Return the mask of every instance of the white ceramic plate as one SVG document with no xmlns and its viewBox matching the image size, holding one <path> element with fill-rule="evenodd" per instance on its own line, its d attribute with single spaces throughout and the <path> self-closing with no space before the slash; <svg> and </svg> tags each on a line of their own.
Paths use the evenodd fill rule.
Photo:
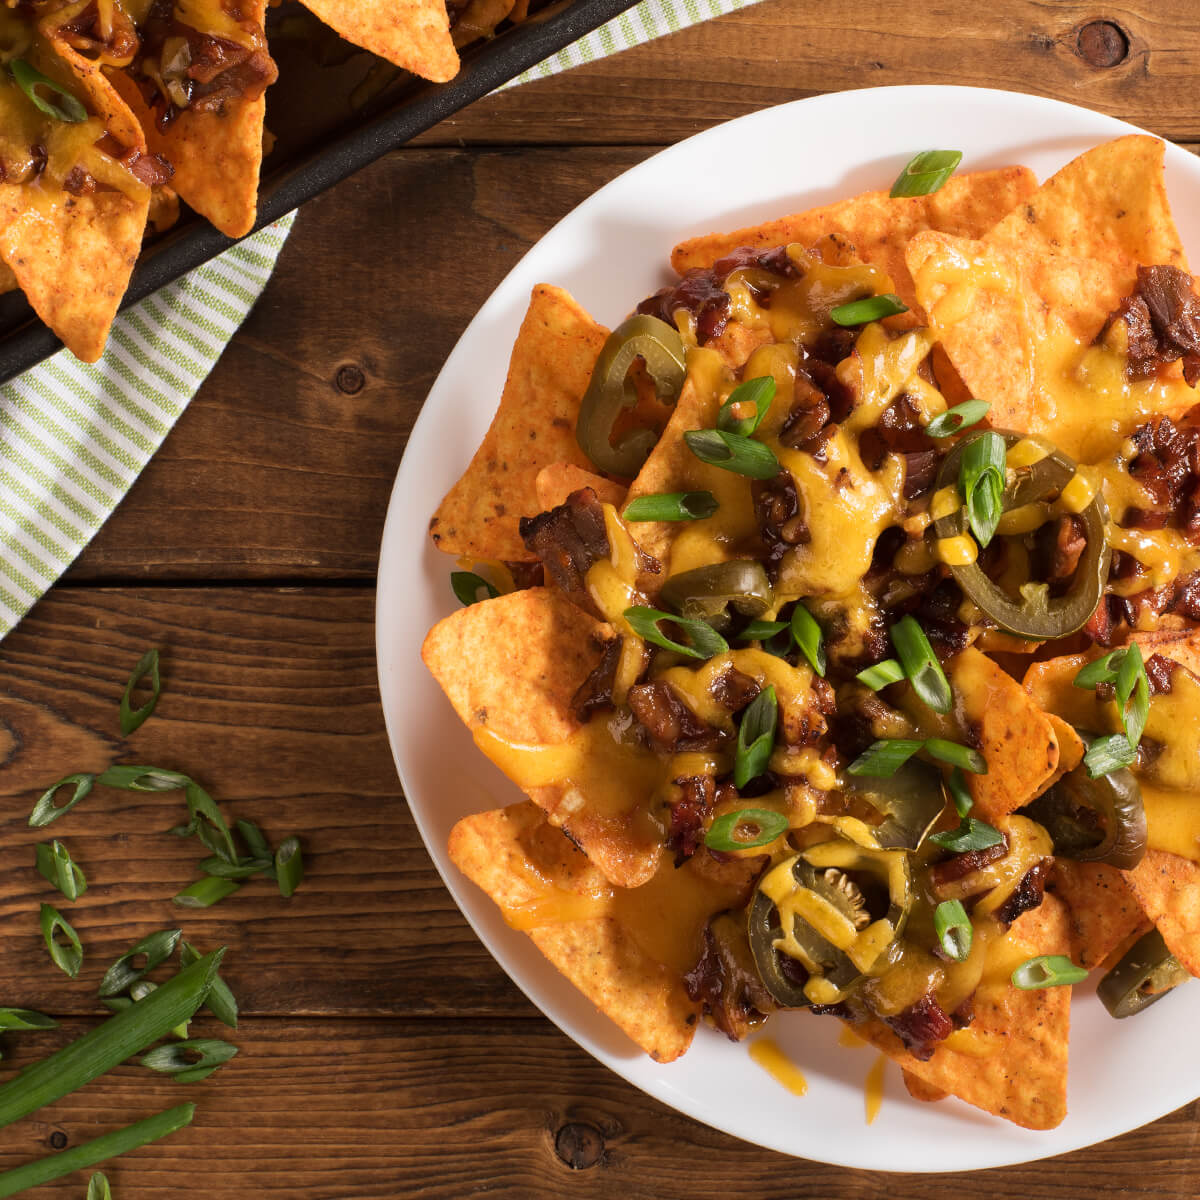
<svg viewBox="0 0 1200 1200">
<path fill-rule="evenodd" d="M 472 321 L 440 373 L 413 433 L 394 486 L 379 565 L 377 648 L 384 712 L 403 787 L 428 848 L 460 909 L 507 973 L 552 1021 L 599 1060 L 656 1099 L 713 1127 L 785 1153 L 853 1167 L 910 1171 L 964 1170 L 1023 1162 L 1089 1145 L 1146 1123 L 1193 1099 L 1200 1091 L 1200 1024 L 1189 1007 L 1200 1000 L 1197 984 L 1173 995 L 1133 1021 L 1114 1024 L 1087 985 L 1077 989 L 1072 1021 L 1069 1117 L 1056 1131 L 1032 1134 L 953 1100 L 931 1105 L 909 1099 L 897 1069 L 888 1067 L 881 1115 L 869 1128 L 864 1121 L 864 1081 L 876 1052 L 838 1046 L 839 1023 L 798 1012 L 772 1017 L 768 1031 L 808 1076 L 808 1095 L 793 1096 L 750 1060 L 746 1049 L 705 1028 L 682 1060 L 662 1066 L 646 1057 L 547 964 L 524 935 L 509 929 L 490 900 L 457 872 L 445 853 L 448 832 L 459 816 L 520 800 L 521 795 L 478 750 L 418 658 L 425 630 L 456 606 L 447 581 L 452 561 L 432 548 L 425 529 L 431 512 L 465 467 L 486 430 L 503 386 L 509 354 L 533 285 L 543 281 L 566 287 L 599 320 L 613 327 L 637 302 L 669 280 L 668 250 L 685 236 L 742 226 L 890 184 L 913 152 L 931 147 L 962 148 L 963 170 L 1026 163 L 1043 179 L 1086 147 L 1135 130 L 1117 120 L 1048 99 L 990 90 L 928 86 L 875 89 L 823 96 L 761 111 L 707 131 L 656 155 L 607 185 L 561 221 L 516 266 Z M 1200 161 L 1168 144 L 1167 183 L 1185 244 L 1200 248 Z"/>
</svg>

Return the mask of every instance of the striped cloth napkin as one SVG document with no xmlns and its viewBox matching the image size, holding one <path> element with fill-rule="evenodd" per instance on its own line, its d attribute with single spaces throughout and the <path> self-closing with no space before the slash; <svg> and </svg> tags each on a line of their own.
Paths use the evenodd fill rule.
<svg viewBox="0 0 1200 1200">
<path fill-rule="evenodd" d="M 120 502 L 176 422 L 265 287 L 295 219 L 292 213 L 123 313 L 115 323 L 104 358 L 95 365 L 81 364 L 65 350 L 0 388 L 0 639 L 8 633 L 76 558 Z M 507 86 L 553 75 L 721 14 L 745 7 L 757 0 L 644 0 L 626 12 L 533 68 Z"/>
</svg>

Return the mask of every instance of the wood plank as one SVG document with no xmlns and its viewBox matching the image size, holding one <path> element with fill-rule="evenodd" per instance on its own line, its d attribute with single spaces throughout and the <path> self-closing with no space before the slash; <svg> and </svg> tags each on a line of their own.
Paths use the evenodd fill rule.
<svg viewBox="0 0 1200 1200">
<path fill-rule="evenodd" d="M 512 266 L 552 224 L 597 188 L 653 151 L 641 148 L 478 152 L 422 150 L 390 156 L 305 207 L 267 291 L 186 413 L 118 510 L 69 573 L 72 580 L 291 579 L 372 579 L 392 480 L 414 420 L 442 363 L 469 320 Z"/>
<path fill-rule="evenodd" d="M 999 0 L 983 5 L 964 0 L 898 9 L 893 0 L 860 0 L 853 8 L 804 0 L 768 0 L 571 71 L 487 97 L 425 134 L 423 140 L 442 144 L 613 143 L 673 142 L 715 124 L 767 106 L 832 91 L 901 84 L 980 85 L 1049 96 L 1120 117 L 1176 141 L 1200 139 L 1200 112 L 1195 105 L 1195 74 L 1200 68 L 1200 11 L 1192 0 L 1132 0 L 1104 9 L 1079 1 Z M 1121 56 L 1114 66 L 1098 65 L 1111 61 L 1105 42 Z M 1089 24 L 1098 38 L 1079 35 Z"/>
<path fill-rule="evenodd" d="M 181 925 L 199 946 L 228 945 L 228 979 L 248 1013 L 527 1014 L 534 1010 L 504 976 L 461 917 L 432 866 L 400 792 L 383 726 L 374 665 L 373 594 L 368 588 L 315 592 L 281 589 L 120 590 L 59 588 L 41 603 L 0 648 L 5 685 L 0 701 L 0 812 L 0 920 L 5 930 L 5 990 L 0 1002 L 75 1014 L 99 1011 L 94 995 L 104 969 L 119 953 L 154 929 Z M 181 796 L 99 790 L 43 832 L 25 827 L 34 799 L 45 787 L 74 770 L 98 771 L 117 759 L 171 767 L 196 776 L 231 815 L 255 819 L 274 842 L 297 832 L 305 845 L 307 881 L 290 901 L 261 878 L 209 911 L 182 910 L 169 898 L 199 875 L 194 866 L 208 851 L 165 832 L 186 818 Z M 156 715 L 127 741 L 118 735 L 117 706 L 124 681 L 143 650 L 152 643 L 163 649 L 164 691 Z M 79 981 L 71 982 L 49 963 L 36 919 L 40 902 L 59 903 L 84 939 L 88 955 Z M 33 870 L 33 844 L 60 837 L 89 876 L 89 891 L 71 906 Z"/>
<path fill-rule="evenodd" d="M 54 1106 L 0 1133 L 0 1169 L 50 1153 L 53 1142 L 75 1145 L 129 1121 L 191 1099 L 199 1104 L 194 1124 L 173 1138 L 115 1161 L 106 1171 L 120 1200 L 166 1200 L 188 1190 L 212 1200 L 241 1200 L 248 1195 L 285 1200 L 460 1200 L 472 1194 L 519 1200 L 645 1200 L 785 1196 L 790 1200 L 934 1200 L 967 1193 L 984 1200 L 1031 1196 L 1068 1200 L 1084 1195 L 1152 1194 L 1159 1200 L 1193 1200 L 1200 1186 L 1200 1165 L 1194 1156 L 1196 1105 L 1189 1105 L 1141 1131 L 1043 1163 L 976 1174 L 887 1176 L 803 1162 L 747 1145 L 664 1108 L 600 1066 L 545 1021 L 247 1021 L 232 1038 L 242 1051 L 227 1067 L 200 1085 L 174 1085 L 133 1064 L 123 1067 Z M 71 1021 L 61 1033 L 4 1039 L 18 1067 L 84 1028 Z M 42 1200 L 80 1200 L 88 1176 L 82 1174 L 38 1191 Z M 224 1027 L 197 1022 L 198 1031 L 217 1037 Z M 872 1136 L 865 1126 L 846 1134 Z"/>
</svg>

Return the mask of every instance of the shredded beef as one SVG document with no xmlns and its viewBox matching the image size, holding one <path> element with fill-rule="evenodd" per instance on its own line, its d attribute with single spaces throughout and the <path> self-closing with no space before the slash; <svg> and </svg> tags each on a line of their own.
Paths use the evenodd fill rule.
<svg viewBox="0 0 1200 1200">
<path fill-rule="evenodd" d="M 938 1043 L 951 1035 L 955 1027 L 950 1017 L 941 1007 L 931 991 L 916 1003 L 896 1016 L 881 1018 L 899 1037 L 913 1058 L 926 1062 L 932 1055 Z"/>
<path fill-rule="evenodd" d="M 562 505 L 531 518 L 521 518 L 518 526 L 520 535 L 527 548 L 541 560 L 550 579 L 563 591 L 590 609 L 586 583 L 586 573 L 594 563 L 609 556 L 610 550 L 602 506 L 594 490 L 588 486 L 571 493 Z"/>
<path fill-rule="evenodd" d="M 661 753 L 674 753 L 713 749 L 720 745 L 724 738 L 722 732 L 709 725 L 694 714 L 667 682 L 658 680 L 636 685 L 630 689 L 628 701 L 633 714 L 648 733 L 655 749 Z"/>
<path fill-rule="evenodd" d="M 769 480 L 753 480 L 751 491 L 760 536 L 766 550 L 761 559 L 769 577 L 774 580 L 784 555 L 794 546 L 806 544 L 811 540 L 811 534 L 801 509 L 800 499 L 793 475 L 785 469 Z"/>
<path fill-rule="evenodd" d="M 667 849 L 675 854 L 674 866 L 678 867 L 695 854 L 703 842 L 706 821 L 712 810 L 716 797 L 716 788 L 712 776 L 702 775 L 677 779 L 673 782 L 680 788 L 680 797 L 670 804 L 670 822 L 666 842 Z"/>
<path fill-rule="evenodd" d="M 1127 330 L 1129 371 L 1136 379 L 1154 375 L 1160 366 L 1181 360 L 1185 381 L 1194 387 L 1200 378 L 1200 299 L 1194 291 L 1192 276 L 1177 267 L 1161 264 L 1152 266 L 1138 266 L 1136 291 L 1124 300 L 1109 318 L 1101 334 L 1102 339 L 1116 320 L 1124 320 Z"/>
<path fill-rule="evenodd" d="M 755 699 L 762 688 L 755 678 L 730 666 L 714 679 L 710 689 L 714 699 L 724 708 L 731 713 L 739 712 Z"/>
<path fill-rule="evenodd" d="M 977 870 L 1004 857 L 1009 851 L 1007 837 L 1001 842 L 984 849 L 970 851 L 959 854 L 941 863 L 934 865 L 930 870 L 930 882 L 935 891 L 939 891 L 951 883 L 958 881 Z"/>
<path fill-rule="evenodd" d="M 1042 903 L 1046 878 L 1052 863 L 1052 859 L 1043 859 L 1028 871 L 1022 878 L 1014 890 L 996 911 L 996 919 L 1006 928 L 1024 913 L 1038 907 Z"/>
<path fill-rule="evenodd" d="M 744 922 L 725 912 L 713 918 L 705 929 L 702 955 L 698 962 L 684 977 L 687 994 L 692 1001 L 701 1004 L 704 1012 L 718 1029 L 735 1041 L 742 1039 L 772 1011 L 777 1007 L 759 978 L 747 940 Z"/>
<path fill-rule="evenodd" d="M 585 724 L 595 712 L 613 707 L 613 687 L 622 649 L 622 638 L 614 637 L 605 642 L 600 661 L 576 691 L 570 703 L 571 712 L 577 721 Z"/>
</svg>

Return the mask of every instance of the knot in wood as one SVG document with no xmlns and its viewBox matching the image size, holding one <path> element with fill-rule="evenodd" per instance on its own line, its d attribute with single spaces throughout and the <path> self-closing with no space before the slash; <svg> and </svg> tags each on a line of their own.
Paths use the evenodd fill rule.
<svg viewBox="0 0 1200 1200">
<path fill-rule="evenodd" d="M 339 368 L 335 377 L 335 382 L 339 391 L 349 395 L 354 395 L 361 391 L 365 384 L 365 376 L 360 368 L 352 364 L 347 364 Z"/>
<path fill-rule="evenodd" d="M 1097 20 L 1083 26 L 1077 35 L 1076 52 L 1089 65 L 1099 68 L 1111 68 L 1122 62 L 1129 53 L 1129 39 L 1123 30 L 1113 21 Z"/>
<path fill-rule="evenodd" d="M 48 1141 L 51 1148 L 55 1150 L 62 1150 L 67 1147 L 69 1139 L 67 1134 L 61 1130 L 55 1130 L 50 1135 Z"/>
<path fill-rule="evenodd" d="M 560 1128 L 555 1139 L 555 1150 L 561 1161 L 573 1170 L 583 1170 L 595 1166 L 602 1158 L 605 1146 L 604 1137 L 600 1130 L 589 1124 L 581 1122 L 571 1122 Z"/>
</svg>

